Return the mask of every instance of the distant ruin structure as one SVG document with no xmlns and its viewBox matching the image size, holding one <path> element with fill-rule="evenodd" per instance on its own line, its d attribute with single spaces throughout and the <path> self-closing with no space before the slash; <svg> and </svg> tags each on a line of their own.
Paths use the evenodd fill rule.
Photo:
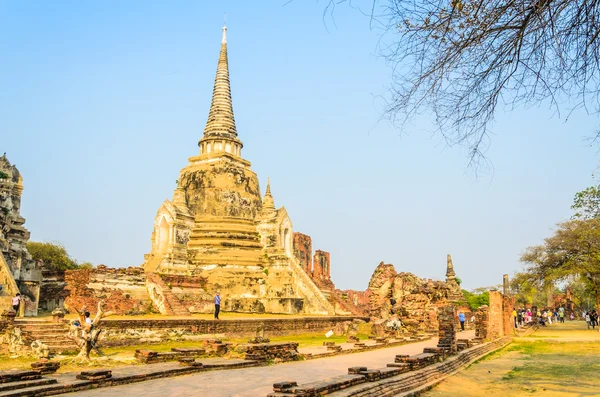
<svg viewBox="0 0 600 397">
<path fill-rule="evenodd" d="M 30 233 L 24 226 L 25 220 L 20 213 L 23 184 L 22 176 L 15 165 L 11 165 L 5 153 L 0 158 L 0 287 L 0 306 L 5 309 L 11 307 L 10 299 L 19 291 L 22 296 L 22 303 L 18 315 L 31 316 L 37 315 L 40 296 L 40 286 L 42 279 L 42 264 L 34 261 L 28 251 L 26 245 L 30 237 Z"/>
</svg>

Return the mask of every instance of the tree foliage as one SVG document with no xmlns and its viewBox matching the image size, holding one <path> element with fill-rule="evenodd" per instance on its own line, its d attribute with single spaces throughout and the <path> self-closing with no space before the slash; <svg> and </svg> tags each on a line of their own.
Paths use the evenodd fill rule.
<svg viewBox="0 0 600 397">
<path fill-rule="evenodd" d="M 45 268 L 53 270 L 71 270 L 79 268 L 77 261 L 75 259 L 71 258 L 66 249 L 63 245 L 57 243 L 41 242 L 27 242 L 27 249 L 32 256 L 34 260 L 42 260 Z"/>
<path fill-rule="evenodd" d="M 472 310 L 475 311 L 479 307 L 485 305 L 489 305 L 489 291 L 484 291 L 480 293 L 474 293 L 463 289 L 462 291 L 463 295 L 467 301 Z"/>
<path fill-rule="evenodd" d="M 532 277 L 538 280 L 565 280 L 575 276 L 583 282 L 588 291 L 595 297 L 596 304 L 600 309 L 600 218 L 592 218 L 588 219 L 577 219 L 566 222 L 560 223 L 553 236 L 546 238 L 543 245 L 529 247 L 522 256 L 521 260 L 529 265 L 528 271 Z"/>
<path fill-rule="evenodd" d="M 556 112 L 582 107 L 589 112 L 600 112 L 600 0 L 368 0 L 368 10 L 361 10 L 371 16 L 371 25 L 385 30 L 383 55 L 393 68 L 392 97 L 387 110 L 391 118 L 402 123 L 423 111 L 433 112 L 439 131 L 450 144 L 458 144 L 468 147 L 472 161 L 480 159 L 487 143 L 489 128 L 499 105 L 514 107 L 525 105 L 549 104 Z M 325 15 L 330 14 L 342 1 L 356 7 L 356 0 L 332 0 L 327 3 Z"/>
<path fill-rule="evenodd" d="M 576 211 L 573 218 L 578 219 L 583 219 L 600 218 L 600 185 L 596 186 L 591 186 L 580 192 L 576 193 L 574 200 L 574 203 L 571 208 Z"/>
<path fill-rule="evenodd" d="M 546 290 L 543 285 L 543 281 L 539 280 L 534 274 L 527 272 L 521 272 L 514 274 L 510 282 L 510 289 L 515 299 L 516 304 L 520 306 L 527 306 L 534 305 L 540 307 L 546 306 L 547 301 Z"/>
</svg>

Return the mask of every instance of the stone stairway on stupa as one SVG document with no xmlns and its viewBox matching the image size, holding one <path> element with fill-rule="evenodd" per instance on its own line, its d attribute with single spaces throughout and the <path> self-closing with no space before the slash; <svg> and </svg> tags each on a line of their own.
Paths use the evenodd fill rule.
<svg viewBox="0 0 600 397">
<path fill-rule="evenodd" d="M 164 308 L 166 312 L 162 314 L 184 316 L 189 316 L 190 312 L 172 292 L 170 287 L 163 281 L 159 274 L 154 273 L 150 273 L 146 275 L 149 280 L 154 283 L 160 287 L 163 299 Z"/>
</svg>

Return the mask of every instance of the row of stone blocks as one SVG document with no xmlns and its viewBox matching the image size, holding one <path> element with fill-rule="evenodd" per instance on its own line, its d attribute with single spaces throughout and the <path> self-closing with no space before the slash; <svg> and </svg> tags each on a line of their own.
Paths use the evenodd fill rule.
<svg viewBox="0 0 600 397">
<path fill-rule="evenodd" d="M 159 352 L 143 349 L 139 349 L 135 351 L 135 358 L 142 363 L 148 364 L 172 361 L 177 361 L 183 358 L 189 357 L 194 358 L 200 357 L 206 353 L 206 350 L 201 348 L 174 348 L 169 352 Z"/>
<path fill-rule="evenodd" d="M 298 343 L 294 342 L 290 342 L 288 343 L 273 343 L 253 344 L 238 346 L 238 349 L 245 352 L 245 359 L 259 361 L 276 360 L 280 362 L 297 360 L 299 356 L 298 349 Z"/>
<path fill-rule="evenodd" d="M 503 338 L 493 342 L 462 352 L 455 358 L 445 361 L 441 361 L 443 356 L 435 353 L 425 353 L 414 356 L 397 355 L 394 364 L 388 364 L 387 368 L 369 370 L 365 367 L 353 367 L 348 369 L 348 375 L 339 376 L 322 381 L 300 385 L 292 381 L 277 383 L 273 385 L 273 392 L 266 397 L 288 397 L 292 395 L 304 397 L 316 397 L 328 394 L 335 393 L 335 397 L 388 397 L 420 387 L 438 378 L 453 372 L 476 357 L 509 343 L 510 338 Z M 399 377 L 396 379 L 388 379 L 386 378 Z"/>
</svg>

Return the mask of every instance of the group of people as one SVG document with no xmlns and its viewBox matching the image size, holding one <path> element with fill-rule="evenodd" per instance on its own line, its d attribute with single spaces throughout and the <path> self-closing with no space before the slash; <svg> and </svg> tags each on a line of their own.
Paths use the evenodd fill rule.
<svg viewBox="0 0 600 397">
<path fill-rule="evenodd" d="M 564 308 L 562 307 L 553 310 L 546 308 L 541 309 L 533 307 L 533 309 L 529 308 L 523 308 L 519 309 L 513 308 L 512 316 L 514 321 L 514 327 L 517 328 L 529 323 L 536 322 L 540 325 L 543 326 L 551 325 L 553 321 L 555 322 L 564 323 L 566 314 Z M 571 320 L 575 319 L 573 313 L 571 313 Z"/>
<path fill-rule="evenodd" d="M 588 310 L 587 312 L 583 312 L 583 316 L 585 319 L 587 326 L 588 329 L 595 329 L 595 327 L 599 325 L 598 322 L 598 312 L 595 310 Z"/>
</svg>

